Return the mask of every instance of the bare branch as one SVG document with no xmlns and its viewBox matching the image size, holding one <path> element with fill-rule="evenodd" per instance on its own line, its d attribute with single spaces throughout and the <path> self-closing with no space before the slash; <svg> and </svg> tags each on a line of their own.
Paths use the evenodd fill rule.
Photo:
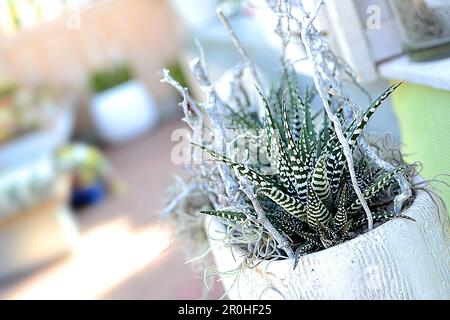
<svg viewBox="0 0 450 320">
<path fill-rule="evenodd" d="M 170 76 L 169 70 L 163 68 L 162 72 L 164 77 L 159 82 L 167 83 L 175 88 L 179 92 L 183 99 L 179 104 L 183 110 L 184 116 L 182 120 L 188 124 L 191 129 L 195 132 L 195 128 L 197 124 L 203 122 L 202 114 L 198 109 L 195 102 L 191 98 L 189 95 L 188 89 L 184 87 Z M 190 107 L 197 109 L 195 116 L 190 109 Z"/>
<path fill-rule="evenodd" d="M 256 70 L 256 68 L 253 62 L 250 58 L 247 53 L 230 24 L 228 20 L 225 16 L 222 10 L 217 8 L 217 14 L 219 18 L 224 25 L 228 32 L 231 38 L 234 45 L 237 49 L 243 60 L 244 64 L 248 67 L 255 82 L 260 89 L 264 90 L 263 84 Z"/>
</svg>

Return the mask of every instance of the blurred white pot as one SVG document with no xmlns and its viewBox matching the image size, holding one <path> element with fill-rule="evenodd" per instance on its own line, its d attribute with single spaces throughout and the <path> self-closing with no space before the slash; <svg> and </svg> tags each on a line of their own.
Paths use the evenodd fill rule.
<svg viewBox="0 0 450 320">
<path fill-rule="evenodd" d="M 29 133 L 25 135 L 12 140 L 0 146 L 0 167 L 4 173 L 8 169 L 31 163 L 35 163 L 37 159 L 43 158 L 53 155 L 56 150 L 63 145 L 68 142 L 72 133 L 74 118 L 72 105 L 72 101 L 67 101 L 66 104 L 61 106 L 60 111 L 56 113 L 51 124 L 43 128 Z"/>
<path fill-rule="evenodd" d="M 158 119 L 158 115 L 157 108 L 147 89 L 142 83 L 135 81 L 129 81 L 100 93 L 95 95 L 92 99 L 91 104 L 91 114 L 99 136 L 105 141 L 109 143 L 118 143 L 125 142 L 140 135 L 154 126 Z"/>
<path fill-rule="evenodd" d="M 244 268 L 236 282 L 234 277 L 224 276 L 224 285 L 231 299 L 450 299 L 450 229 L 448 216 L 444 208 L 440 208 L 440 214 L 431 196 L 421 190 L 411 207 L 403 212 L 417 221 L 394 219 L 366 233 L 344 243 L 322 251 L 301 257 L 294 271 L 290 260 L 270 262 L 264 261 L 253 269 Z M 225 247 L 222 242 L 224 227 L 216 218 L 206 217 L 206 226 L 218 270 L 224 272 L 237 269 L 243 256 L 235 250 L 233 256 L 229 247 Z"/>
</svg>

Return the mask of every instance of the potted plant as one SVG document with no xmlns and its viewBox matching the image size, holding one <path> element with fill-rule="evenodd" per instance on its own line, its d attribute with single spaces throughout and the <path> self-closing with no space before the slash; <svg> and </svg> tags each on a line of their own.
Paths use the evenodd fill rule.
<svg viewBox="0 0 450 320">
<path fill-rule="evenodd" d="M 95 70 L 89 75 L 89 86 L 93 96 L 91 100 L 91 112 L 93 120 L 100 138 L 109 143 L 118 143 L 127 141 L 139 135 L 153 127 L 156 123 L 158 118 L 156 106 L 151 96 L 142 82 L 135 80 L 130 66 L 126 63 L 121 62 L 101 69 Z"/>
<path fill-rule="evenodd" d="M 9 84 L 0 89 L 0 167 L 4 170 L 28 163 L 32 163 L 41 156 L 49 156 L 59 147 L 68 141 L 72 130 L 73 122 L 73 98 L 62 88 L 41 84 L 30 87 L 22 87 L 15 84 Z"/>
<path fill-rule="evenodd" d="M 107 196 L 109 192 L 115 193 L 118 189 L 119 185 L 114 178 L 114 173 L 110 164 L 100 150 L 92 146 L 81 143 L 75 143 L 63 147 L 59 149 L 56 156 L 58 169 L 63 172 L 70 172 L 72 179 L 71 201 L 71 206 L 75 208 L 79 208 L 99 203 Z"/>
<path fill-rule="evenodd" d="M 361 110 L 342 92 L 343 74 L 356 83 L 347 66 L 334 56 L 313 24 L 315 14 L 305 12 L 299 5 L 300 16 L 294 16 L 288 1 L 282 7 L 272 6 L 282 23 L 290 17 L 300 31 L 309 58 L 314 66 L 314 88 L 300 93 L 292 65 L 282 56 L 282 72 L 271 77 L 280 79 L 271 90 L 266 90 L 249 58 L 223 14 L 219 14 L 243 57 L 244 65 L 236 68 L 229 101 L 222 101 L 208 77 L 202 50 L 200 58 L 191 63 L 194 74 L 207 94 L 207 100 L 198 107 L 189 96 L 187 90 L 174 81 L 165 70 L 163 81 L 175 86 L 183 96 L 184 119 L 192 129 L 191 141 L 195 147 L 190 164 L 191 177 L 169 204 L 166 211 L 174 212 L 183 229 L 190 224 L 196 228 L 195 217 L 206 213 L 205 225 L 219 274 L 223 277 L 226 290 L 230 298 L 257 299 L 261 298 L 308 299 L 409 299 L 432 298 L 448 299 L 450 295 L 448 262 L 450 231 L 448 217 L 438 197 L 424 187 L 425 183 L 418 176 L 418 165 L 405 163 L 395 148 L 387 147 L 364 133 L 364 129 L 373 114 L 401 83 L 392 85 Z M 318 93 L 323 105 L 321 112 L 313 114 L 310 106 Z M 244 81 L 244 73 L 250 73 L 253 80 L 249 83 Z M 187 147 L 182 154 L 192 155 Z"/>
</svg>

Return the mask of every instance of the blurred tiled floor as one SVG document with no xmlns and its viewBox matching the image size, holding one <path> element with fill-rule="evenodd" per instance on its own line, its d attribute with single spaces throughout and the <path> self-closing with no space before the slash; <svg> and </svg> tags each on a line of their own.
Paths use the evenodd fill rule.
<svg viewBox="0 0 450 320">
<path fill-rule="evenodd" d="M 126 145 L 110 147 L 105 150 L 106 155 L 127 187 L 126 193 L 118 197 L 111 197 L 102 203 L 77 213 L 81 233 L 80 242 L 74 253 L 47 265 L 26 275 L 14 279 L 0 285 L 0 299 L 32 298 L 143 299 L 196 299 L 202 296 L 203 280 L 197 277 L 188 266 L 184 264 L 185 259 L 180 248 L 168 247 L 172 232 L 169 227 L 160 224 L 159 213 L 163 205 L 165 188 L 171 181 L 171 174 L 182 171 L 180 167 L 174 165 L 170 159 L 171 147 L 175 144 L 169 140 L 173 129 L 182 127 L 181 122 L 170 122 L 160 126 L 152 132 Z M 217 298 L 223 293 L 219 283 L 209 298 Z"/>
</svg>

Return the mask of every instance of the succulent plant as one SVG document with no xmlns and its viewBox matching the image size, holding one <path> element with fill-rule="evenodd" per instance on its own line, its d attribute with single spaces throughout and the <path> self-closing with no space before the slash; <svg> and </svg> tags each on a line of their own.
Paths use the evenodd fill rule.
<svg viewBox="0 0 450 320">
<path fill-rule="evenodd" d="M 323 121 L 318 127 L 315 122 L 318 115 L 312 115 L 311 106 L 315 96 L 315 90 L 306 90 L 305 95 L 300 94 L 295 77 L 287 74 L 271 92 L 268 99 L 259 91 L 260 98 L 264 107 L 264 115 L 261 120 L 255 112 L 245 112 L 246 107 L 237 112 L 228 107 L 230 122 L 239 129 L 265 129 L 264 144 L 271 167 L 275 169 L 275 175 L 264 174 L 260 164 L 239 163 L 228 156 L 217 152 L 206 146 L 200 146 L 203 150 L 211 155 L 214 160 L 225 163 L 237 176 L 244 177 L 250 182 L 267 217 L 275 228 L 290 239 L 292 249 L 296 250 L 297 256 L 331 247 L 353 237 L 361 231 L 366 221 L 366 215 L 352 185 L 346 162 L 343 148 L 328 117 L 324 114 Z M 374 221 L 383 222 L 395 217 L 410 218 L 401 214 L 395 215 L 392 210 L 393 193 L 399 188 L 394 175 L 399 172 L 409 174 L 415 172 L 412 165 L 398 164 L 394 171 L 386 172 L 378 168 L 362 153 L 357 151 L 358 140 L 371 117 L 387 98 L 401 84 L 395 84 L 388 88 L 371 103 L 360 118 L 346 125 L 343 106 L 334 106 L 337 115 L 343 125 L 345 136 L 351 148 L 358 185 L 373 214 Z M 230 223 L 248 220 L 248 215 L 241 210 L 230 208 L 216 208 L 216 210 L 204 210 L 203 213 L 226 219 Z M 256 213 L 249 202 L 250 214 L 256 218 Z"/>
</svg>

